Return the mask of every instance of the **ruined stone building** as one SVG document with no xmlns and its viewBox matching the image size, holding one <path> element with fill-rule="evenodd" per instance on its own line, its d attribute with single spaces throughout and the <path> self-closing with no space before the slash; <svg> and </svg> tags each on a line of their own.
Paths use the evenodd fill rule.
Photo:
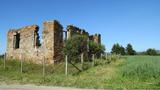
<svg viewBox="0 0 160 90">
<path fill-rule="evenodd" d="M 89 33 L 84 30 L 79 28 L 72 25 L 67 26 L 66 30 L 63 29 L 63 27 L 58 21 L 54 20 L 55 21 L 51 21 L 45 22 L 43 23 L 42 42 L 40 42 L 39 37 L 38 30 L 39 32 L 39 26 L 35 25 L 28 26 L 18 29 L 12 29 L 8 31 L 7 40 L 8 38 L 7 47 L 7 58 L 10 59 L 16 59 L 20 60 L 21 59 L 30 60 L 37 63 L 39 63 L 43 60 L 44 56 L 48 64 L 49 63 L 54 63 L 59 61 L 63 59 L 63 56 L 61 51 L 63 47 L 64 41 L 64 39 L 68 39 L 77 34 L 81 35 L 85 35 L 88 36 L 88 39 L 93 41 L 97 43 L 101 43 L 101 34 L 89 35 Z"/>
</svg>

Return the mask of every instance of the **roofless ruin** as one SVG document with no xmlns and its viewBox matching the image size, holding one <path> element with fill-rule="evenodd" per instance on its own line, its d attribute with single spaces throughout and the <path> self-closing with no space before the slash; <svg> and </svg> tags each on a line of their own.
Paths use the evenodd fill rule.
<svg viewBox="0 0 160 90">
<path fill-rule="evenodd" d="M 54 63 L 59 61 L 63 59 L 63 55 L 61 51 L 64 45 L 65 38 L 66 39 L 68 39 L 78 34 L 79 35 L 85 35 L 89 38 L 88 39 L 100 44 L 101 42 L 101 35 L 99 34 L 91 35 L 83 29 L 81 29 L 77 27 L 72 25 L 68 25 L 65 31 L 63 27 L 58 21 L 54 20 L 52 21 L 48 21 L 43 23 L 42 42 L 40 42 L 39 37 L 39 32 L 38 34 L 39 28 L 39 26 L 38 25 L 34 25 L 28 26 L 18 29 L 13 29 L 9 30 L 7 37 L 8 38 L 7 47 L 7 52 L 6 54 L 8 59 L 15 59 L 19 60 L 21 59 L 30 60 L 36 63 L 40 63 L 43 59 L 45 56 L 47 64 L 48 63 Z"/>
</svg>

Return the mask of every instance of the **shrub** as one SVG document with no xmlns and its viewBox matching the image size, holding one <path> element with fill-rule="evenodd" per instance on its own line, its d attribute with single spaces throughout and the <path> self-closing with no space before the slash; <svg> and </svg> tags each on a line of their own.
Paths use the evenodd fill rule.
<svg viewBox="0 0 160 90">
<path fill-rule="evenodd" d="M 102 54 L 106 53 L 105 52 L 105 46 L 94 42 L 93 41 L 89 41 L 89 54 L 92 55 L 90 54 L 95 54 L 95 55 L 98 59 L 101 55 Z"/>
<path fill-rule="evenodd" d="M 101 54 L 103 54 L 105 51 L 105 46 L 94 42 L 93 41 L 89 41 L 88 43 L 88 39 L 87 36 L 83 35 L 77 35 L 73 36 L 74 37 L 68 39 L 67 41 L 66 39 L 65 45 L 63 49 L 63 52 L 64 54 L 69 56 L 69 60 L 72 60 L 78 62 L 80 60 L 80 56 L 83 52 L 85 55 L 88 55 L 84 53 L 87 53 L 89 50 L 89 56 L 91 57 L 92 54 L 95 54 L 95 57 L 99 58 Z"/>
<path fill-rule="evenodd" d="M 64 54 L 69 56 L 69 60 L 78 61 L 79 59 L 77 58 L 81 56 L 79 55 L 85 51 L 87 51 L 87 37 L 84 35 L 77 35 L 73 36 L 73 37 L 68 39 L 67 41 L 66 39 L 65 45 L 63 49 L 63 52 Z"/>
</svg>

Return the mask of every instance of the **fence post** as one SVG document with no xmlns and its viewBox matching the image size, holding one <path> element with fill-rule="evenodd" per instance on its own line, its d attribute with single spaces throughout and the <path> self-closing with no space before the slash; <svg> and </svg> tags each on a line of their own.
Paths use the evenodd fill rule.
<svg viewBox="0 0 160 90">
<path fill-rule="evenodd" d="M 118 54 L 118 59 L 120 59 L 120 54 Z"/>
<path fill-rule="evenodd" d="M 122 55 L 120 55 L 120 60 L 122 57 Z"/>
<path fill-rule="evenodd" d="M 119 54 L 119 59 L 121 59 L 121 54 Z"/>
<path fill-rule="evenodd" d="M 108 57 L 107 53 L 105 53 L 106 57 L 106 61 L 108 58 Z"/>
<path fill-rule="evenodd" d="M 84 57 L 84 53 L 82 53 L 81 56 L 81 69 L 83 72 L 83 67 Z"/>
<path fill-rule="evenodd" d="M 6 52 L 4 55 L 4 71 L 6 68 Z"/>
<path fill-rule="evenodd" d="M 21 75 L 23 72 L 23 61 L 22 54 L 22 50 L 20 54 L 21 66 Z"/>
<path fill-rule="evenodd" d="M 65 73 L 66 77 L 68 73 L 68 57 L 69 56 L 65 55 Z"/>
<path fill-rule="evenodd" d="M 93 53 L 92 55 L 92 66 L 94 67 L 95 62 L 95 58 Z"/>
<path fill-rule="evenodd" d="M 43 81 L 45 81 L 45 56 L 43 59 Z"/>
<path fill-rule="evenodd" d="M 111 53 L 110 57 L 111 63 L 112 61 L 112 57 L 113 55 Z"/>
</svg>

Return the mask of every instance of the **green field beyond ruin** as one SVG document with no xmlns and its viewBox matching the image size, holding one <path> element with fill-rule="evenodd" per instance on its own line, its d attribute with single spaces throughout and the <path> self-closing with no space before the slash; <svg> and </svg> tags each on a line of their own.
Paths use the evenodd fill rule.
<svg viewBox="0 0 160 90">
<path fill-rule="evenodd" d="M 106 89 L 160 89 L 160 56 L 126 56 L 119 59 L 113 60 L 110 63 L 106 60 L 96 60 L 96 61 L 95 67 L 91 67 L 90 63 L 85 62 L 85 68 L 88 68 L 82 72 L 79 72 L 74 68 L 70 65 L 69 66 L 68 75 L 66 76 L 64 72 L 66 71 L 64 70 L 65 66 L 64 63 L 58 64 L 54 66 L 52 65 L 46 66 L 45 70 L 45 74 L 43 77 L 42 71 L 43 73 L 42 65 L 33 64 L 26 61 L 23 65 L 23 73 L 20 72 L 21 68 L 20 69 L 21 63 L 19 62 L 14 60 L 6 61 L 6 68 L 4 71 L 3 60 L 2 58 L 0 61 L 0 83 L 2 84 L 6 83 L 7 84 L 31 84 L 40 85 L 59 86 L 72 87 L 85 88 Z M 78 63 L 76 67 L 80 66 Z"/>
</svg>

